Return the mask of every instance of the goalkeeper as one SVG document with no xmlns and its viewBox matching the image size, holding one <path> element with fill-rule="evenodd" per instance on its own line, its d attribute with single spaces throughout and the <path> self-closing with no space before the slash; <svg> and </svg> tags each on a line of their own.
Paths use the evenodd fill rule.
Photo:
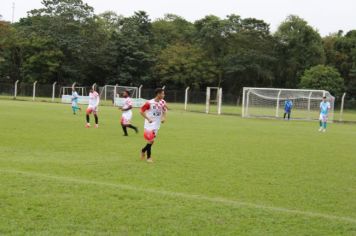
<svg viewBox="0 0 356 236">
<path fill-rule="evenodd" d="M 293 103 L 289 97 L 288 100 L 285 101 L 284 108 L 284 118 L 285 120 L 287 115 L 288 116 L 288 120 L 290 120 L 290 117 L 293 106 Z"/>
</svg>

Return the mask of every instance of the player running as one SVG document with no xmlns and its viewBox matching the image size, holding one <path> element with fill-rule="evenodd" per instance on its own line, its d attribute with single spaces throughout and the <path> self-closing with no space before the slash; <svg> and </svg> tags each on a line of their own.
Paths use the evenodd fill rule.
<svg viewBox="0 0 356 236">
<path fill-rule="evenodd" d="M 288 100 L 285 101 L 284 108 L 284 119 L 286 119 L 286 115 L 288 115 L 288 120 L 290 120 L 290 117 L 293 106 L 293 103 L 289 97 Z"/>
<path fill-rule="evenodd" d="M 123 106 L 120 108 L 122 112 L 121 123 L 122 128 L 124 133 L 124 136 L 128 136 L 127 129 L 128 128 L 134 129 L 137 134 L 139 129 L 131 124 L 132 115 L 132 100 L 131 100 L 129 92 L 125 90 L 123 93 L 123 97 L 125 98 Z"/>
<path fill-rule="evenodd" d="M 329 102 L 326 100 L 326 96 L 324 96 L 321 103 L 320 104 L 320 108 L 319 125 L 320 125 L 319 132 L 326 132 L 327 122 L 329 111 L 331 107 Z"/>
<path fill-rule="evenodd" d="M 87 122 L 85 127 L 88 128 L 90 127 L 90 114 L 93 113 L 95 120 L 95 128 L 98 128 L 98 108 L 100 100 L 99 94 L 96 92 L 94 88 L 92 88 L 90 89 L 89 98 L 89 103 L 88 107 L 86 111 L 86 120 Z"/>
<path fill-rule="evenodd" d="M 155 91 L 155 98 L 148 101 L 141 107 L 141 115 L 145 118 L 144 129 L 144 137 L 147 142 L 146 146 L 141 150 L 141 158 L 143 161 L 146 157 L 147 152 L 147 162 L 153 162 L 151 155 L 151 148 L 154 142 L 154 140 L 160 127 L 161 123 L 164 123 L 166 115 L 166 105 L 161 101 L 164 99 L 165 93 L 162 88 L 157 88 Z"/>
<path fill-rule="evenodd" d="M 72 95 L 71 99 L 72 103 L 72 110 L 74 115 L 76 115 L 76 111 L 79 110 L 81 111 L 81 109 L 78 105 L 78 102 L 79 96 L 75 89 L 72 90 Z"/>
</svg>

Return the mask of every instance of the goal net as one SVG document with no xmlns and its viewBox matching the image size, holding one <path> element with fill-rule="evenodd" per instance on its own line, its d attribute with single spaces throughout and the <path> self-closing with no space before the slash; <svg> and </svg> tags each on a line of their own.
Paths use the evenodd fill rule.
<svg viewBox="0 0 356 236">
<path fill-rule="evenodd" d="M 105 85 L 104 87 L 100 87 L 99 89 L 100 97 L 102 100 L 110 100 L 114 101 L 116 97 L 121 97 L 123 92 L 126 91 L 128 91 L 129 92 L 131 97 L 134 98 L 138 98 L 139 94 L 138 93 L 138 87 L 123 86 L 113 85 Z"/>
<path fill-rule="evenodd" d="M 329 115 L 329 120 L 332 121 L 334 113 L 334 103 L 335 99 L 328 91 L 322 90 L 285 89 L 269 88 L 259 88 L 245 87 L 243 90 L 242 117 L 254 117 L 277 118 L 283 118 L 284 108 L 286 100 L 291 100 L 293 104 L 291 114 L 291 119 L 311 120 L 319 118 L 320 104 L 324 95 L 330 103 L 331 107 Z"/>
<path fill-rule="evenodd" d="M 67 87 L 61 87 L 60 90 L 60 98 L 63 95 L 72 95 L 72 93 L 73 87 L 69 87 L 69 86 Z M 87 88 L 85 87 L 76 87 L 78 86 L 74 87 L 77 92 L 79 96 L 86 96 L 87 94 Z"/>
</svg>

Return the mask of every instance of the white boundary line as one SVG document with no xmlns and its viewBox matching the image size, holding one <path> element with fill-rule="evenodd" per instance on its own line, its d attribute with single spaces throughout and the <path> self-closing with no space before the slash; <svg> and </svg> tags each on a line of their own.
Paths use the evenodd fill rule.
<svg viewBox="0 0 356 236">
<path fill-rule="evenodd" d="M 195 194 L 191 194 L 151 189 L 137 187 L 129 185 L 103 182 L 74 178 L 70 177 L 56 176 L 39 173 L 22 171 L 14 170 L 10 170 L 0 169 L 0 172 L 8 173 L 13 174 L 18 174 L 28 176 L 54 180 L 58 181 L 67 182 L 71 182 L 79 184 L 96 185 L 109 187 L 132 191 L 149 193 L 166 196 L 183 198 L 191 200 L 205 201 L 214 203 L 218 203 L 235 207 L 242 207 L 259 209 L 274 212 L 278 212 L 287 214 L 298 215 L 311 218 L 323 218 L 332 221 L 340 221 L 348 223 L 356 224 L 356 219 L 354 218 L 327 214 L 307 211 L 297 210 L 279 207 L 276 207 L 259 204 L 244 202 L 236 200 L 232 200 L 220 197 L 210 197 L 202 195 Z"/>
</svg>

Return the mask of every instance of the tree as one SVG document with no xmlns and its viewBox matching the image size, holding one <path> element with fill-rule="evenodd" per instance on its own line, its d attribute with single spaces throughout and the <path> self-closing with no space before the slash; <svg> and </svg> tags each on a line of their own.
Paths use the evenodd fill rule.
<svg viewBox="0 0 356 236">
<path fill-rule="evenodd" d="M 207 58 L 202 49 L 194 45 L 177 43 L 169 46 L 163 50 L 161 52 L 158 56 L 155 71 L 161 80 L 162 83 L 171 87 L 181 88 L 189 86 L 193 88 L 201 89 L 215 81 L 217 71 L 215 65 Z"/>
<path fill-rule="evenodd" d="M 195 31 L 193 24 L 187 21 L 181 17 L 176 15 L 171 14 L 167 14 L 163 19 L 159 19 L 152 23 L 153 44 L 154 42 L 155 51 L 159 51 L 172 44 L 179 43 L 192 43 L 193 35 Z"/>
<path fill-rule="evenodd" d="M 224 60 L 224 86 L 230 91 L 240 91 L 243 86 L 271 86 L 275 78 L 273 69 L 276 62 L 276 56 L 274 52 L 274 46 L 275 42 L 269 31 L 269 25 L 262 21 L 252 18 L 240 19 L 235 16 L 228 16 L 228 25 L 230 25 L 227 53 Z M 230 26 L 234 24 L 234 28 Z"/>
<path fill-rule="evenodd" d="M 121 84 L 134 85 L 138 85 L 142 83 L 146 83 L 151 80 L 151 68 L 154 62 L 151 45 L 152 40 L 151 25 L 150 19 L 146 13 L 142 11 L 138 11 L 133 16 L 125 18 L 120 21 L 120 28 L 119 32 L 113 34 L 112 40 L 114 40 L 117 54 L 116 62 L 117 68 L 117 76 L 115 82 L 119 82 Z"/>
<path fill-rule="evenodd" d="M 339 71 L 344 79 L 345 77 L 345 82 L 347 93 L 351 96 L 356 96 L 356 30 L 350 30 L 345 36 L 336 38 L 332 48 L 335 52 L 335 57 L 334 61 L 331 61 Z"/>
<path fill-rule="evenodd" d="M 309 89 L 319 89 L 328 91 L 335 96 L 339 96 L 343 93 L 344 89 L 344 80 L 336 69 L 330 66 L 318 65 L 306 70 L 301 78 L 299 87 Z"/>
<path fill-rule="evenodd" d="M 276 50 L 277 51 L 279 60 L 277 68 L 277 75 L 279 80 L 277 81 L 276 86 L 289 87 L 294 88 L 299 84 L 299 80 L 304 70 L 319 64 L 323 64 L 325 60 L 325 56 L 322 43 L 322 40 L 318 32 L 308 25 L 306 21 L 297 16 L 291 15 L 280 25 L 275 35 L 277 41 Z"/>
</svg>

